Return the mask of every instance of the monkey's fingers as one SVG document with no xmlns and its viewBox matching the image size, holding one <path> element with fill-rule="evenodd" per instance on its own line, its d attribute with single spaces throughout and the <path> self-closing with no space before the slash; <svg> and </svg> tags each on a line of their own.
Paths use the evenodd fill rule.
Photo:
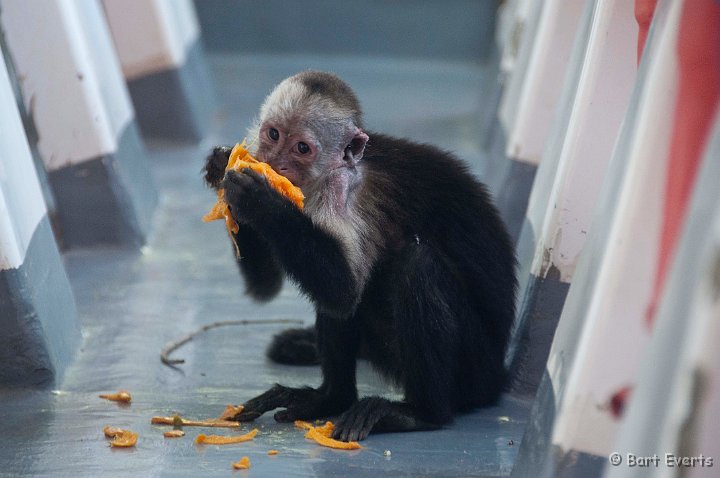
<svg viewBox="0 0 720 478">
<path fill-rule="evenodd" d="M 211 187 L 218 188 L 225 174 L 225 169 L 227 165 L 232 148 L 225 146 L 216 146 L 208 156 L 206 159 L 205 169 L 205 180 Z"/>
<path fill-rule="evenodd" d="M 336 420 L 332 438 L 342 441 L 357 441 L 365 439 L 370 433 L 374 426 L 385 416 L 390 413 L 389 406 L 389 402 L 385 399 L 378 397 L 366 397 L 356 403 Z"/>
<path fill-rule="evenodd" d="M 274 414 L 274 418 L 277 422 L 284 423 L 293 422 L 299 420 L 313 420 L 325 415 L 318 411 L 315 403 L 308 403 L 304 405 L 288 407 L 288 409 L 280 410 Z"/>
<path fill-rule="evenodd" d="M 245 422 L 253 421 L 263 414 L 256 411 L 243 411 L 228 419 L 232 421 Z"/>
<path fill-rule="evenodd" d="M 269 390 L 243 404 L 243 411 L 235 416 L 232 420 L 239 421 L 251 421 L 268 411 L 278 408 L 289 406 L 293 397 L 293 389 L 277 384 Z"/>
</svg>

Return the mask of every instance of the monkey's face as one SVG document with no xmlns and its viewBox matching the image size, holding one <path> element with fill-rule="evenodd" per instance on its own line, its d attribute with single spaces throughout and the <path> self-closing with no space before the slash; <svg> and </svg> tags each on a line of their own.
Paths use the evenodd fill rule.
<svg viewBox="0 0 720 478">
<path fill-rule="evenodd" d="M 345 174 L 356 167 L 368 137 L 355 123 L 360 114 L 352 91 L 337 78 L 320 73 L 302 73 L 289 78 L 280 83 L 266 99 L 260 110 L 260 120 L 254 131 L 257 135 L 255 154 L 258 160 L 268 163 L 275 171 L 286 177 L 298 187 L 307 188 L 330 175 Z M 348 94 L 350 98 L 352 107 L 347 107 Z M 322 86 L 327 82 L 339 84 Z"/>
<path fill-rule="evenodd" d="M 302 188 L 311 178 L 311 169 L 321 154 L 322 146 L 319 140 L 310 130 L 290 127 L 283 121 L 276 119 L 263 122 L 258 131 L 258 143 L 256 155 L 258 160 L 267 163 L 278 173 L 286 177 L 295 185 Z"/>
<path fill-rule="evenodd" d="M 327 120 L 323 122 L 310 120 L 304 112 L 285 120 L 275 117 L 262 122 L 258 131 L 258 144 L 256 155 L 258 160 L 268 163 L 275 171 L 289 179 L 292 183 L 301 188 L 308 186 L 324 176 L 339 173 L 341 168 L 352 170 L 356 167 L 368 138 L 366 134 L 347 119 L 340 121 Z"/>
</svg>

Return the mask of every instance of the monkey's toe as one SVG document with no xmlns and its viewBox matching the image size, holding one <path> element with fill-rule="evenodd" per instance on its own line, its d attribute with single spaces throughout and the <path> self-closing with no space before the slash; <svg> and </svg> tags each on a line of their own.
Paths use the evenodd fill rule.
<svg viewBox="0 0 720 478">
<path fill-rule="evenodd" d="M 299 419 L 293 411 L 288 409 L 278 411 L 274 414 L 274 418 L 277 422 L 282 423 L 287 423 L 292 422 Z"/>
<path fill-rule="evenodd" d="M 365 397 L 356 403 L 337 420 L 333 433 L 333 438 L 342 441 L 359 441 L 364 439 L 369 435 L 373 428 L 379 421 L 390 413 L 390 402 L 386 399 L 379 397 Z"/>
<path fill-rule="evenodd" d="M 232 420 L 230 421 L 245 422 L 254 421 L 254 420 L 262 415 L 262 414 L 256 411 L 244 411 L 237 414 L 229 420 Z"/>
</svg>

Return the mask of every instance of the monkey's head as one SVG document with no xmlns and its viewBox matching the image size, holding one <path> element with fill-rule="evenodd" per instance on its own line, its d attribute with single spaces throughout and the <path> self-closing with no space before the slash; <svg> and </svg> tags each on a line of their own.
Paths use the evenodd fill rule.
<svg viewBox="0 0 720 478">
<path fill-rule="evenodd" d="M 283 80 L 268 96 L 261 107 L 258 121 L 251 136 L 256 136 L 255 153 L 258 160 L 268 163 L 274 170 L 301 188 L 312 185 L 318 178 L 338 168 L 353 169 L 362 156 L 368 137 L 362 130 L 362 114 L 356 96 L 347 84 L 333 74 L 314 71 L 306 71 Z"/>
</svg>

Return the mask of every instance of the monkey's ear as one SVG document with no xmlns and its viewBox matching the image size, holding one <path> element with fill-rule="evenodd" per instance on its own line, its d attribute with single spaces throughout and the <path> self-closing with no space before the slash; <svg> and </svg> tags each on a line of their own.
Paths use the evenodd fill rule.
<svg viewBox="0 0 720 478">
<path fill-rule="evenodd" d="M 346 148 L 344 152 L 344 161 L 357 161 L 361 159 L 363 155 L 364 149 L 369 137 L 365 132 L 358 128 L 354 136 Z"/>
</svg>

